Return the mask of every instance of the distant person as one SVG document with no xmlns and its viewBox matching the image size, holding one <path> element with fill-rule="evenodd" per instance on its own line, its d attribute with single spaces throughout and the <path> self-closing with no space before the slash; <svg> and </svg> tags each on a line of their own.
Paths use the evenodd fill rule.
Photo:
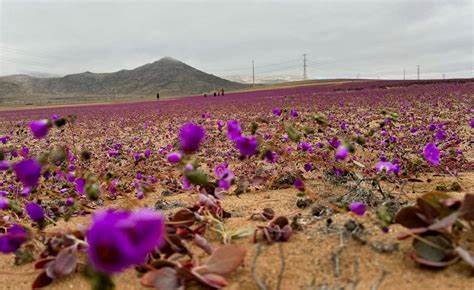
<svg viewBox="0 0 474 290">
<path fill-rule="evenodd" d="M 214 91 L 213 96 L 216 96 L 217 95 L 216 91 Z"/>
<path fill-rule="evenodd" d="M 159 100 L 160 96 L 159 91 L 156 96 L 157 100 Z"/>
<path fill-rule="evenodd" d="M 202 95 L 206 98 L 207 97 L 207 93 L 205 93 Z"/>
<path fill-rule="evenodd" d="M 221 95 L 224 96 L 224 90 L 225 89 L 221 88 Z"/>
</svg>

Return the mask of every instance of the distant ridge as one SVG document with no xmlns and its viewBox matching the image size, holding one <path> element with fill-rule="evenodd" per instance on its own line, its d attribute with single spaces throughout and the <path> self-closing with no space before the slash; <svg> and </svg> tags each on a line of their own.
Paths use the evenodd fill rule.
<svg viewBox="0 0 474 290">
<path fill-rule="evenodd" d="M 24 75 L 17 75 L 0 77 L 0 103 L 17 102 L 21 99 L 23 103 L 30 99 L 32 103 L 38 103 L 39 99 L 49 102 L 53 102 L 59 98 L 64 102 L 68 102 L 67 97 L 72 102 L 81 97 L 86 96 L 98 98 L 105 95 L 108 100 L 125 96 L 134 97 L 155 96 L 159 92 L 161 96 L 171 96 L 195 94 L 199 94 L 217 89 L 234 90 L 242 89 L 249 86 L 243 84 L 226 80 L 199 70 L 171 57 L 165 57 L 157 61 L 143 65 L 131 70 L 122 70 L 111 73 L 98 73 L 86 72 L 51 78 L 41 78 Z"/>
</svg>

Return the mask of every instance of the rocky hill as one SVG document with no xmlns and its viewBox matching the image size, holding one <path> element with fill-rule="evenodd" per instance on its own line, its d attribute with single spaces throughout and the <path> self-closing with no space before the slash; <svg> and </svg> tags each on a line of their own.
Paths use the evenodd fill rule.
<svg viewBox="0 0 474 290">
<path fill-rule="evenodd" d="M 234 90 L 246 88 L 247 85 L 226 80 L 210 74 L 205 73 L 182 62 L 169 57 L 165 57 L 155 62 L 144 65 L 131 70 L 123 70 L 111 73 L 97 73 L 87 72 L 56 78 L 40 78 L 23 75 L 0 77 L 0 102 L 5 103 L 21 100 L 36 103 L 40 100 L 54 100 L 59 98 L 65 102 L 69 101 L 76 102 L 77 98 L 86 97 L 98 99 L 103 96 L 109 100 L 126 96 L 130 98 L 137 97 L 155 96 L 159 91 L 161 96 L 174 96 L 194 94 L 199 94 L 217 89 Z"/>
</svg>

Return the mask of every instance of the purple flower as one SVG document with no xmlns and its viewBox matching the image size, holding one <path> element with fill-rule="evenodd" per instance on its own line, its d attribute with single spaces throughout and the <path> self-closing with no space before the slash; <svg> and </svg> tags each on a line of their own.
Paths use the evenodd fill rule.
<svg viewBox="0 0 474 290">
<path fill-rule="evenodd" d="M 9 207 L 9 201 L 8 199 L 4 197 L 0 197 L 0 209 L 3 210 L 8 209 Z"/>
<path fill-rule="evenodd" d="M 266 160 L 270 163 L 276 163 L 278 159 L 278 155 L 274 151 L 268 150 L 266 151 L 264 156 Z"/>
<path fill-rule="evenodd" d="M 24 145 L 20 151 L 20 155 L 25 158 L 27 158 L 29 153 L 29 149 L 26 147 Z"/>
<path fill-rule="evenodd" d="M 21 226 L 17 224 L 13 224 L 8 230 L 6 234 L 0 235 L 0 252 L 5 253 L 11 253 L 16 251 L 21 245 L 22 244 L 27 241 L 28 237 L 28 235 L 25 229 Z"/>
<path fill-rule="evenodd" d="M 273 114 L 276 116 L 281 116 L 282 112 L 280 108 L 274 108 L 273 110 Z"/>
<path fill-rule="evenodd" d="M 6 144 L 9 139 L 9 136 L 3 136 L 0 138 L 0 142 L 3 144 Z"/>
<path fill-rule="evenodd" d="M 45 137 L 48 133 L 50 126 L 50 124 L 48 120 L 46 119 L 42 119 L 44 120 L 33 121 L 29 123 L 29 126 L 35 138 L 40 139 Z"/>
<path fill-rule="evenodd" d="M 224 189 L 224 190 L 228 190 L 230 187 L 230 182 L 224 179 L 222 179 L 218 181 L 218 187 Z"/>
<path fill-rule="evenodd" d="M 243 136 L 241 136 L 236 139 L 236 146 L 240 152 L 241 156 L 251 156 L 255 154 L 257 149 L 258 143 L 255 137 L 251 136 L 249 137 Z"/>
<path fill-rule="evenodd" d="M 398 173 L 399 171 L 399 166 L 398 164 L 394 164 L 391 162 L 385 161 L 381 161 L 377 163 L 375 167 L 379 173 L 384 171 L 388 174 L 393 173 Z"/>
<path fill-rule="evenodd" d="M 225 124 L 225 122 L 221 120 L 218 120 L 217 122 L 218 130 L 221 132 Z"/>
<path fill-rule="evenodd" d="M 230 140 L 234 141 L 239 137 L 242 135 L 242 131 L 240 125 L 237 121 L 233 120 L 231 120 L 227 122 L 227 135 Z"/>
<path fill-rule="evenodd" d="M 313 149 L 310 143 L 306 142 L 300 142 L 298 145 L 298 149 L 299 149 L 305 152 L 311 152 Z"/>
<path fill-rule="evenodd" d="M 109 273 L 119 272 L 131 266 L 144 263 L 146 257 L 150 252 L 163 243 L 165 232 L 165 219 L 161 213 L 148 209 L 143 209 L 132 212 L 117 210 L 105 210 L 97 212 L 93 218 L 93 222 L 86 235 L 89 246 L 88 251 L 88 255 L 92 264 L 97 270 Z"/>
<path fill-rule="evenodd" d="M 65 202 L 66 206 L 72 206 L 74 203 L 74 198 L 72 197 L 68 197 Z"/>
<path fill-rule="evenodd" d="M 474 128 L 474 118 L 470 119 L 470 122 L 469 123 L 471 128 Z"/>
<path fill-rule="evenodd" d="M 435 135 L 436 140 L 440 141 L 446 139 L 447 136 L 445 131 L 442 129 L 440 129 L 440 131 L 439 129 Z"/>
<path fill-rule="evenodd" d="M 84 195 L 85 193 L 85 188 L 86 180 L 82 178 L 77 178 L 75 181 L 75 188 L 77 192 L 81 195 Z"/>
<path fill-rule="evenodd" d="M 205 130 L 200 126 L 196 125 L 192 123 L 187 123 L 181 127 L 179 135 L 180 145 L 181 150 L 187 153 L 192 153 L 198 150 L 201 142 L 205 135 Z"/>
<path fill-rule="evenodd" d="M 182 184 L 182 188 L 185 190 L 188 190 L 192 188 L 192 184 L 189 181 L 189 180 L 184 177 L 181 180 Z"/>
<path fill-rule="evenodd" d="M 336 160 L 343 160 L 347 158 L 349 151 L 347 147 L 343 145 L 339 145 L 336 150 L 336 152 L 335 156 Z"/>
<path fill-rule="evenodd" d="M 312 171 L 313 169 L 313 164 L 311 163 L 306 163 L 304 166 L 304 170 L 307 172 Z"/>
<path fill-rule="evenodd" d="M 294 182 L 294 184 L 295 188 L 299 190 L 299 191 L 303 191 L 305 190 L 305 186 L 303 181 L 299 178 L 296 178 Z"/>
<path fill-rule="evenodd" d="M 430 124 L 428 129 L 430 130 L 428 131 L 434 131 L 436 129 L 436 125 L 434 124 Z"/>
<path fill-rule="evenodd" d="M 349 206 L 349 210 L 357 215 L 362 216 L 363 216 L 366 210 L 366 205 L 360 202 L 352 202 Z"/>
<path fill-rule="evenodd" d="M 425 159 L 431 164 L 436 166 L 440 164 L 440 152 L 439 150 L 434 143 L 428 143 L 425 147 L 423 153 Z"/>
<path fill-rule="evenodd" d="M 167 158 L 168 162 L 173 163 L 171 164 L 179 163 L 181 159 L 181 154 L 177 152 L 173 152 L 175 153 L 171 153 L 167 155 Z"/>
<path fill-rule="evenodd" d="M 291 116 L 295 118 L 298 117 L 298 112 L 294 109 L 292 109 L 290 113 Z"/>
<path fill-rule="evenodd" d="M 120 152 L 117 150 L 112 149 L 108 150 L 108 155 L 111 157 L 116 157 L 120 155 Z"/>
<path fill-rule="evenodd" d="M 13 170 L 14 170 L 17 177 L 20 182 L 22 182 L 25 187 L 32 187 L 37 185 L 39 178 L 41 174 L 41 165 L 34 159 L 27 159 L 17 163 L 13 166 Z"/>
<path fill-rule="evenodd" d="M 331 139 L 328 142 L 330 145 L 331 146 L 334 148 L 340 147 L 338 146 L 342 143 L 335 137 Z M 322 147 L 321 145 L 320 149 Z"/>
<path fill-rule="evenodd" d="M 0 160 L 0 171 L 5 171 L 9 169 L 10 167 L 10 162 L 6 160 Z"/>
<path fill-rule="evenodd" d="M 42 207 L 36 203 L 35 202 L 31 202 L 27 204 L 25 208 L 28 215 L 32 220 L 36 222 L 40 222 L 44 219 L 45 215 L 45 213 Z"/>
<path fill-rule="evenodd" d="M 135 162 L 138 162 L 140 159 L 141 158 L 141 154 L 137 152 L 138 153 L 134 153 L 133 155 Z"/>
<path fill-rule="evenodd" d="M 226 177 L 229 172 L 228 165 L 227 161 L 222 163 L 217 165 L 214 169 L 214 173 L 217 179 L 227 178 Z"/>
<path fill-rule="evenodd" d="M 150 149 L 146 149 L 144 153 L 144 155 L 147 159 L 148 158 L 151 156 L 151 150 Z"/>
</svg>

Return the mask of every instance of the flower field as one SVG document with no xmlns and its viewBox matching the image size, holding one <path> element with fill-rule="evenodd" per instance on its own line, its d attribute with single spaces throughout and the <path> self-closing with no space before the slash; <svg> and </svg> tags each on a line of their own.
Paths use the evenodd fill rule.
<svg viewBox="0 0 474 290">
<path fill-rule="evenodd" d="M 193 96 L 182 99 L 0 111 L 0 265 L 1 289 L 46 288 L 54 289 L 253 289 L 470 289 L 474 270 L 474 80 L 466 79 L 443 81 L 364 81 L 291 87 L 230 93 L 216 97 Z"/>
</svg>

